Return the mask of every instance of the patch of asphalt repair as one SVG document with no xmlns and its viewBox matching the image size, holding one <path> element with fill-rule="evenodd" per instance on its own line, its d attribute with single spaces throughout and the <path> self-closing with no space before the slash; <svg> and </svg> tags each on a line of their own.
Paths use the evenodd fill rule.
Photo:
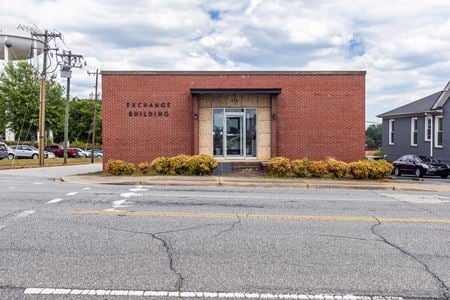
<svg viewBox="0 0 450 300">
<path fill-rule="evenodd" d="M 442 279 L 435 273 L 430 269 L 428 265 L 416 257 L 411 253 L 386 239 L 383 235 L 379 233 L 375 230 L 378 226 L 382 225 L 381 221 L 378 218 L 374 217 L 377 222 L 371 226 L 371 232 L 375 235 L 379 237 L 383 243 L 391 247 L 396 249 L 406 256 L 410 258 L 422 266 L 427 273 L 438 283 L 442 290 L 442 295 L 444 300 L 450 300 L 450 289 Z"/>
</svg>

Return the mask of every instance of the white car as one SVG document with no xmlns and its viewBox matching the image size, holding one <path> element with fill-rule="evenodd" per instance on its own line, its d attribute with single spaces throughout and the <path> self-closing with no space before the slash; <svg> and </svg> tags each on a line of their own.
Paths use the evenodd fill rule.
<svg viewBox="0 0 450 300">
<path fill-rule="evenodd" d="M 88 157 L 87 153 L 83 150 L 79 148 L 73 148 L 77 150 L 77 157 L 79 158 L 83 158 Z"/>
</svg>

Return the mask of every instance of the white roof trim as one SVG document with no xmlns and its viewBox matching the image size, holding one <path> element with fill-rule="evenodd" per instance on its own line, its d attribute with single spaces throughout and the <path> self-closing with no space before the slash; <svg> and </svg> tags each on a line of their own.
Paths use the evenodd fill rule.
<svg viewBox="0 0 450 300">
<path fill-rule="evenodd" d="M 445 105 L 446 101 L 449 99 L 450 95 L 450 80 L 437 100 L 432 107 L 432 109 L 436 109 L 441 108 Z"/>
</svg>

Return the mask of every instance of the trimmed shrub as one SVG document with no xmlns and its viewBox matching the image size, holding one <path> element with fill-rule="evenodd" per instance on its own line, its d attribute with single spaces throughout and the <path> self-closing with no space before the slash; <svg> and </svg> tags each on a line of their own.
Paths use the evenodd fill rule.
<svg viewBox="0 0 450 300">
<path fill-rule="evenodd" d="M 142 173 L 143 174 L 148 174 L 150 167 L 149 163 L 147 162 L 142 162 L 138 164 L 138 168 Z"/>
<path fill-rule="evenodd" d="M 350 164 L 350 172 L 353 177 L 357 179 L 380 179 L 384 178 L 388 176 L 392 173 L 393 167 L 390 163 L 385 160 L 368 160 L 364 161 L 360 161 L 354 162 Z"/>
<path fill-rule="evenodd" d="M 349 167 L 347 163 L 343 161 L 340 161 L 330 158 L 326 160 L 328 172 L 333 174 L 336 178 L 342 178 L 346 176 L 349 170 Z"/>
<path fill-rule="evenodd" d="M 288 158 L 280 157 L 273 157 L 269 162 L 267 166 L 267 171 L 269 175 L 278 176 L 284 176 L 291 172 L 292 169 L 290 160 Z"/>
<path fill-rule="evenodd" d="M 159 174 L 169 174 L 170 170 L 170 167 L 171 159 L 166 157 L 156 157 L 151 163 L 151 168 L 156 172 Z"/>
<path fill-rule="evenodd" d="M 370 168 L 370 166 L 369 161 L 357 161 L 349 164 L 350 170 L 350 174 L 356 179 L 365 179 L 369 178 Z"/>
<path fill-rule="evenodd" d="M 190 161 L 189 163 L 190 158 L 189 156 L 182 154 L 177 156 L 170 158 L 170 167 L 172 172 L 178 174 L 184 174 L 186 175 L 190 173 Z"/>
<path fill-rule="evenodd" d="M 188 161 L 190 174 L 195 175 L 211 175 L 215 168 L 217 168 L 218 164 L 216 160 L 211 156 L 203 154 L 199 155 L 195 155 L 190 157 Z"/>
<path fill-rule="evenodd" d="M 328 166 L 327 161 L 320 160 L 318 161 L 310 161 L 308 165 L 308 172 L 314 177 L 322 177 L 328 174 Z"/>
<path fill-rule="evenodd" d="M 106 162 L 105 167 L 105 171 L 107 174 L 116 175 L 129 175 L 133 174 L 135 168 L 133 164 L 131 163 L 126 162 L 122 160 L 110 160 Z"/>
<path fill-rule="evenodd" d="M 295 160 L 291 161 L 291 170 L 294 175 L 298 177 L 306 177 L 308 174 L 308 167 L 309 161 L 307 160 Z"/>
<path fill-rule="evenodd" d="M 393 170 L 393 166 L 388 162 L 385 160 L 376 160 L 372 161 L 368 161 L 369 165 L 370 165 L 369 172 L 369 178 L 372 179 L 381 179 L 387 177 L 391 175 Z"/>
</svg>

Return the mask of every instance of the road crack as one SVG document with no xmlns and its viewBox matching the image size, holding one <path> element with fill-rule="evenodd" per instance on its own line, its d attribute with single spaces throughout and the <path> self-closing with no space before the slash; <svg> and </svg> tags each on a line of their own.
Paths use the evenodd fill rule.
<svg viewBox="0 0 450 300">
<path fill-rule="evenodd" d="M 11 212 L 4 215 L 2 215 L 0 216 L 0 220 L 3 219 L 7 219 L 7 218 L 16 214 L 23 211 L 22 209 L 18 209 L 20 210 L 16 210 Z"/>
<path fill-rule="evenodd" d="M 375 229 L 382 224 L 378 218 L 374 217 L 377 222 L 371 228 L 371 232 L 375 235 L 379 237 L 383 243 L 398 250 L 398 251 L 412 259 L 419 264 L 423 266 L 424 270 L 436 281 L 437 281 L 442 290 L 443 299 L 450 300 L 450 289 L 442 279 L 435 273 L 430 269 L 428 265 L 419 259 L 411 253 L 397 245 L 387 240 L 382 234 L 378 233 Z"/>
<path fill-rule="evenodd" d="M 169 262 L 169 267 L 170 271 L 174 274 L 176 278 L 176 282 L 174 287 L 177 291 L 181 291 L 185 279 L 179 270 L 175 267 L 174 256 L 174 250 L 169 241 L 159 235 L 166 234 L 175 233 L 204 228 L 210 226 L 222 226 L 222 224 L 209 224 L 201 225 L 178 229 L 166 231 L 162 231 L 153 233 L 142 231 L 136 231 L 124 229 L 120 229 L 101 225 L 88 223 L 89 226 L 106 229 L 112 231 L 129 233 L 134 234 L 140 234 L 149 236 L 161 243 Z M 234 224 L 232 227 L 236 226 Z"/>
<path fill-rule="evenodd" d="M 152 233 L 147 233 L 153 238 L 159 241 L 162 245 L 166 253 L 169 260 L 169 267 L 172 273 L 174 273 L 177 279 L 176 283 L 175 284 L 175 290 L 180 291 L 182 287 L 184 282 L 184 278 L 180 272 L 175 268 L 174 263 L 173 252 L 173 247 L 171 246 L 169 241 Z"/>
<path fill-rule="evenodd" d="M 237 214 L 236 216 L 237 220 L 232 223 L 229 227 L 219 232 L 212 236 L 212 238 L 216 238 L 221 235 L 228 232 L 231 232 L 236 226 L 241 224 L 241 220 L 239 216 Z"/>
</svg>

